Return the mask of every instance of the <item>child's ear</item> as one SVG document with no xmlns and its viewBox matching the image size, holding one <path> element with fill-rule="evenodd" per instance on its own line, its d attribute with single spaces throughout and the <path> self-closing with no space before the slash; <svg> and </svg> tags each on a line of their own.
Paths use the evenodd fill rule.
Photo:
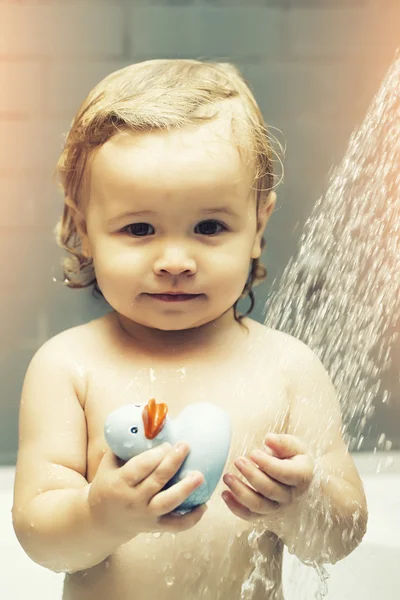
<svg viewBox="0 0 400 600">
<path fill-rule="evenodd" d="M 81 249 L 82 255 L 87 258 L 91 258 L 91 252 L 90 245 L 88 237 L 86 221 L 83 214 L 76 204 L 68 195 L 65 199 L 65 203 L 70 209 L 72 218 L 75 225 L 76 230 L 81 241 Z"/>
<path fill-rule="evenodd" d="M 262 252 L 261 242 L 266 226 L 275 206 L 277 197 L 275 192 L 271 191 L 263 208 L 259 209 L 259 213 L 257 217 L 257 230 L 254 242 L 252 254 L 253 259 L 260 257 Z"/>
</svg>

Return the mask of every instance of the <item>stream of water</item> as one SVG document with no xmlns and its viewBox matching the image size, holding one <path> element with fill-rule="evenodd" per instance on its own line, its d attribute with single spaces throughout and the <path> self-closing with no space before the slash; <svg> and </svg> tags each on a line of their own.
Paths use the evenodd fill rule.
<svg viewBox="0 0 400 600">
<path fill-rule="evenodd" d="M 352 134 L 342 163 L 331 172 L 326 194 L 319 199 L 305 225 L 296 256 L 290 260 L 277 287 L 268 298 L 264 313 L 266 325 L 290 334 L 306 343 L 319 357 L 329 373 L 338 394 L 343 416 L 343 434 L 350 450 L 361 450 L 369 430 L 375 402 L 389 403 L 391 391 L 383 385 L 382 375 L 389 366 L 394 342 L 399 334 L 396 328 L 400 313 L 400 83 L 400 54 L 398 54 L 372 104 L 362 125 Z M 294 596 L 286 600 L 324 599 L 328 591 L 326 570 L 321 566 L 314 565 L 315 571 L 307 576 L 304 571 Z M 256 585 L 262 580 L 263 561 L 255 548 L 254 570 L 242 587 L 242 600 L 251 599 Z M 383 431 L 376 440 L 376 449 L 390 451 L 391 443 Z M 318 581 L 311 596 L 306 579 L 316 575 Z M 249 537 L 249 544 L 253 545 L 257 534 L 255 529 Z M 268 582 L 264 582 L 268 599 Z"/>
</svg>

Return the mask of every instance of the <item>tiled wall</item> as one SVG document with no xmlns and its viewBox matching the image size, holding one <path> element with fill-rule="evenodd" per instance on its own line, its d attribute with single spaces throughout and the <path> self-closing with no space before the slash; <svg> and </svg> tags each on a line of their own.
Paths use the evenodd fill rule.
<svg viewBox="0 0 400 600">
<path fill-rule="evenodd" d="M 287 145 L 285 185 L 279 188 L 278 208 L 268 227 L 265 260 L 270 274 L 268 282 L 280 276 L 296 247 L 301 228 L 316 199 L 324 191 L 329 168 L 342 158 L 350 132 L 360 123 L 400 43 L 400 0 L 69 0 L 0 0 L 0 265 L 1 269 L 0 314 L 0 463 L 11 464 L 15 460 L 19 395 L 25 371 L 33 352 L 48 338 L 61 330 L 99 315 L 103 310 L 87 292 L 70 291 L 51 279 L 62 275 L 58 266 L 61 254 L 53 240 L 53 228 L 61 207 L 61 199 L 50 179 L 66 132 L 76 109 L 94 84 L 108 73 L 134 61 L 156 57 L 212 58 L 236 62 L 251 84 L 268 123 L 284 132 L 278 138 Z M 260 321 L 269 283 L 257 288 L 258 306 L 254 314 Z M 394 420 L 386 414 L 387 426 Z"/>
</svg>

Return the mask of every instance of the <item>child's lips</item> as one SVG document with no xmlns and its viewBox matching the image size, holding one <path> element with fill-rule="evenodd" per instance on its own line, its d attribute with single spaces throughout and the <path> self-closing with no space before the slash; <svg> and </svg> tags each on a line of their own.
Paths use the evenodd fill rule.
<svg viewBox="0 0 400 600">
<path fill-rule="evenodd" d="M 191 300 L 196 298 L 201 295 L 199 294 L 151 294 L 152 297 L 159 300 L 170 302 L 186 301 Z"/>
</svg>

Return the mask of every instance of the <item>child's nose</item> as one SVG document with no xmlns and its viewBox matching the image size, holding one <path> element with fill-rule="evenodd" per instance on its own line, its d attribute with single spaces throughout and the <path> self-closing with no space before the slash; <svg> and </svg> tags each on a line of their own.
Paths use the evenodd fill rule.
<svg viewBox="0 0 400 600">
<path fill-rule="evenodd" d="M 163 255 L 156 260 L 154 266 L 154 271 L 157 273 L 164 272 L 168 272 L 174 275 L 178 275 L 182 273 L 195 273 L 197 269 L 195 259 L 189 255 L 187 249 L 175 246 L 164 251 Z"/>
</svg>

